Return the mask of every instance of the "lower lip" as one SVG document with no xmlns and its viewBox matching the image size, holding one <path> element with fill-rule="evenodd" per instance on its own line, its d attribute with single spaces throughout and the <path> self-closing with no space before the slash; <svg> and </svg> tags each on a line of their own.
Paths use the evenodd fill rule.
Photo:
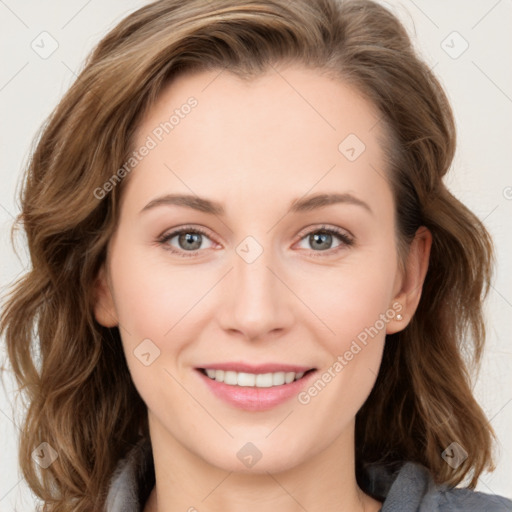
<svg viewBox="0 0 512 512">
<path fill-rule="evenodd" d="M 310 372 L 302 378 L 291 383 L 282 385 L 263 388 L 239 386 L 234 386 L 223 383 L 210 378 L 197 369 L 196 371 L 205 383 L 214 394 L 229 404 L 241 409 L 249 411 L 261 411 L 270 409 L 283 403 L 297 395 L 317 372 L 316 370 Z"/>
</svg>

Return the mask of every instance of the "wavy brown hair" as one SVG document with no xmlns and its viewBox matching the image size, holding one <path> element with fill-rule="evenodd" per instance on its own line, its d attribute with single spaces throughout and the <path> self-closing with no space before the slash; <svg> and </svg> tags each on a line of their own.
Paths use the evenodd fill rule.
<svg viewBox="0 0 512 512">
<path fill-rule="evenodd" d="M 356 466 L 359 480 L 366 465 L 377 462 L 393 465 L 412 460 L 427 466 L 437 481 L 455 485 L 467 480 L 473 489 L 482 470 L 491 469 L 493 431 L 471 391 L 472 370 L 478 368 L 485 337 L 482 305 L 492 277 L 493 253 L 491 238 L 480 220 L 449 192 L 442 180 L 452 161 L 456 138 L 452 111 L 441 86 L 427 65 L 417 57 L 405 29 L 390 11 L 370 0 L 159 0 L 132 13 L 107 34 L 90 55 L 78 77 L 42 128 L 23 177 L 20 212 L 12 233 L 20 226 L 25 230 L 32 267 L 12 285 L 6 298 L 0 329 L 5 338 L 9 362 L 28 406 L 19 445 L 19 458 L 24 477 L 48 512 L 86 512 L 102 510 L 109 480 L 117 462 L 141 436 L 148 436 L 147 409 L 133 384 L 125 360 L 118 329 L 99 326 L 93 315 L 93 286 L 118 219 L 120 198 L 128 176 L 100 201 L 94 194 L 130 156 L 138 123 L 173 77 L 188 70 L 227 70 L 249 80 L 279 62 L 296 62 L 352 85 L 379 109 L 386 136 L 385 148 L 389 163 L 386 174 L 392 187 L 397 215 L 397 241 L 402 257 L 420 225 L 429 228 L 433 237 L 430 261 L 419 306 L 409 325 L 401 332 L 387 336 L 381 368 L 375 386 L 356 418 Z M 43 441 L 58 449 L 59 457 L 49 468 L 40 471 L 30 454 Z M 440 453 L 455 440 L 469 453 L 467 459 L 455 470 L 443 461 Z"/>
</svg>

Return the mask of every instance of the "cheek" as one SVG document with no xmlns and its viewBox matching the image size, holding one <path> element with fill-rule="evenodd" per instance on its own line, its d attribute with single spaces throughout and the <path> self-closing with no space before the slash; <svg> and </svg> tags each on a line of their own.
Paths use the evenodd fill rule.
<svg viewBox="0 0 512 512">
<path fill-rule="evenodd" d="M 387 322 L 394 317 L 393 302 L 393 289 L 396 276 L 396 261 L 391 250 L 388 254 L 374 250 L 360 257 L 356 255 L 343 263 L 326 271 L 321 269 L 308 273 L 308 279 L 303 281 L 301 293 L 307 298 L 307 303 L 323 322 L 331 335 L 323 337 L 329 344 L 330 352 L 342 350 L 368 328 L 376 326 L 383 338 L 386 328 L 381 319 L 388 312 Z"/>
<path fill-rule="evenodd" d="M 201 299 L 215 283 L 215 277 L 209 269 L 187 270 L 185 266 L 167 264 L 160 254 L 158 261 L 148 260 L 148 251 L 143 248 L 139 250 L 134 243 L 131 247 L 127 242 L 118 246 L 112 260 L 112 275 L 114 284 L 116 308 L 120 323 L 124 329 L 123 336 L 131 344 L 141 342 L 141 337 L 154 339 L 157 344 L 171 336 L 172 332 L 184 317 L 198 306 Z"/>
<path fill-rule="evenodd" d="M 328 355 L 319 376 L 319 381 L 310 392 L 306 391 L 302 402 L 315 401 L 317 408 L 336 403 L 338 409 L 330 412 L 342 423 L 357 412 L 371 391 L 378 374 L 384 346 L 387 324 L 396 316 L 393 306 L 393 287 L 395 278 L 396 262 L 393 251 L 367 251 L 361 258 L 346 259 L 346 263 L 330 270 L 328 280 L 319 273 L 309 276 L 302 293 L 309 287 L 308 304 L 313 311 L 317 312 L 323 327 L 315 329 L 316 339 Z M 318 286 L 311 286 L 316 282 Z"/>
<path fill-rule="evenodd" d="M 299 403 L 314 409 L 316 417 L 330 417 L 331 425 L 325 435 L 336 435 L 337 429 L 343 428 L 354 418 L 373 388 L 379 371 L 385 342 L 386 322 L 380 318 L 385 318 L 386 306 L 385 293 L 373 281 L 373 285 L 366 288 L 360 283 L 353 287 L 347 286 L 338 289 L 338 293 L 327 298 L 322 318 L 329 329 L 320 336 L 317 329 L 317 341 L 326 355 L 315 381 L 298 396 Z"/>
<path fill-rule="evenodd" d="M 147 248 L 138 248 L 136 243 L 130 245 L 126 236 L 125 241 L 121 242 L 113 249 L 111 269 L 115 298 L 116 309 L 120 325 L 120 333 L 127 362 L 134 384 L 148 406 L 158 407 L 158 403 L 152 403 L 160 394 L 167 395 L 176 388 L 176 404 L 180 403 L 180 391 L 171 375 L 179 379 L 183 376 L 174 374 L 176 370 L 180 372 L 183 355 L 191 339 L 199 338 L 202 325 L 199 321 L 212 312 L 212 289 L 219 278 L 219 273 L 207 265 L 193 267 L 167 263 L 161 253 L 153 261 L 148 255 Z"/>
<path fill-rule="evenodd" d="M 115 302 L 123 348 L 130 373 L 135 387 L 150 410 L 159 410 L 161 397 L 172 395 L 174 399 L 168 401 L 169 414 L 176 407 L 182 406 L 183 394 L 173 378 L 180 380 L 181 376 L 176 374 L 176 362 L 191 336 L 190 318 L 200 310 L 201 305 L 200 300 L 212 285 L 212 279 L 203 279 L 194 272 L 184 272 L 183 268 L 153 264 L 142 250 L 124 243 L 118 245 L 113 252 L 111 270 L 113 285 L 115 292 Z"/>
<path fill-rule="evenodd" d="M 378 275 L 373 279 L 369 276 L 362 275 L 355 279 L 353 275 L 348 279 L 341 279 L 326 297 L 320 300 L 325 301 L 322 309 L 326 324 L 330 326 L 340 344 L 339 348 L 343 349 L 350 340 L 357 338 L 370 327 L 375 327 L 385 335 L 385 324 L 380 320 L 382 315 L 393 310 L 390 301 L 390 293 L 392 282 L 387 279 L 378 279 Z"/>
<path fill-rule="evenodd" d="M 372 280 L 366 283 L 360 281 L 351 285 L 345 281 L 344 286 L 339 288 L 337 294 L 331 296 L 323 311 L 325 312 L 325 322 L 335 334 L 323 337 L 324 348 L 330 355 L 330 362 L 327 367 L 334 373 L 341 376 L 338 380 L 342 388 L 354 390 L 352 397 L 343 392 L 344 399 L 352 399 L 356 402 L 360 401 L 359 394 L 365 395 L 369 393 L 379 369 L 385 337 L 386 327 L 386 318 L 385 314 L 390 308 L 388 307 L 386 283 L 378 283 Z"/>
</svg>

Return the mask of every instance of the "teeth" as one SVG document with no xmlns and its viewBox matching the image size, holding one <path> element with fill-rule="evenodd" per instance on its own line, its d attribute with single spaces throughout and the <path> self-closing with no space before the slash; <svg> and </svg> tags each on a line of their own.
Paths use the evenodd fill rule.
<svg viewBox="0 0 512 512">
<path fill-rule="evenodd" d="M 229 385 L 247 387 L 268 387 L 277 386 L 290 383 L 303 377 L 305 372 L 281 372 L 261 374 L 254 374 L 242 372 L 228 371 L 210 369 L 206 369 L 206 374 L 212 379 Z"/>
</svg>

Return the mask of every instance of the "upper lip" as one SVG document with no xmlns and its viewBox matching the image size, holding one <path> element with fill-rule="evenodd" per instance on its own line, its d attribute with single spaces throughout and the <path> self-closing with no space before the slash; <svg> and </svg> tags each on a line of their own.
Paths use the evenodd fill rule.
<svg viewBox="0 0 512 512">
<path fill-rule="evenodd" d="M 294 372 L 296 373 L 305 372 L 314 368 L 310 366 L 306 366 L 278 363 L 266 363 L 257 365 L 253 365 L 243 362 L 220 362 L 216 363 L 210 363 L 196 367 L 199 369 L 216 369 L 220 370 L 259 374 L 282 372 Z"/>
</svg>

